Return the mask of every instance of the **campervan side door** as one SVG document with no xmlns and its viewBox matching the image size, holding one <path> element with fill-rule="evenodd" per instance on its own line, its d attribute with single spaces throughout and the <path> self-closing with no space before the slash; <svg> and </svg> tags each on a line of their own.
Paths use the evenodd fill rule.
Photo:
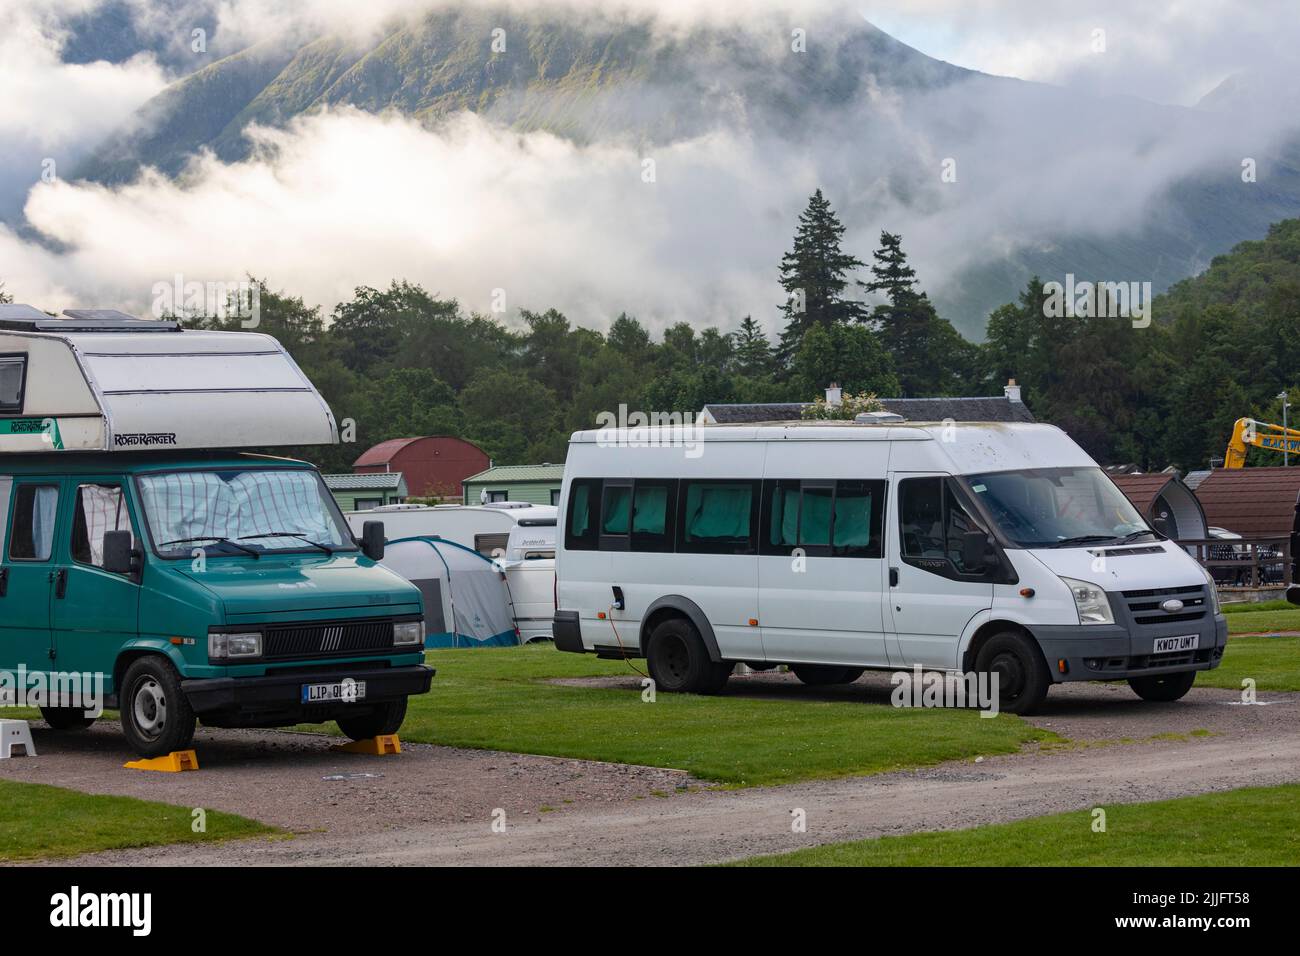
<svg viewBox="0 0 1300 956">
<path fill-rule="evenodd" d="M 51 615 L 54 647 L 61 669 L 112 675 L 117 653 L 126 641 L 138 635 L 140 587 L 130 576 L 112 573 L 103 568 L 103 537 L 109 531 L 130 530 L 138 548 L 142 539 L 131 517 L 129 489 L 120 478 L 105 476 L 67 480 L 64 489 L 70 516 L 56 546 L 55 584 Z"/>
<path fill-rule="evenodd" d="M 959 667 L 958 650 L 962 633 L 974 617 L 992 606 L 994 586 L 984 567 L 969 569 L 962 564 L 962 533 L 980 529 L 948 475 L 904 472 L 891 475 L 890 514 L 888 541 L 889 607 L 893 630 L 891 658 L 909 667 L 915 664 L 948 669 Z"/>
<path fill-rule="evenodd" d="M 55 552 L 64 521 L 61 515 L 62 481 L 48 478 L 14 478 L 7 494 L 2 558 L 0 565 L 0 666 L 10 671 L 23 664 L 30 672 L 50 671 L 52 650 L 51 607 L 54 584 Z"/>
</svg>

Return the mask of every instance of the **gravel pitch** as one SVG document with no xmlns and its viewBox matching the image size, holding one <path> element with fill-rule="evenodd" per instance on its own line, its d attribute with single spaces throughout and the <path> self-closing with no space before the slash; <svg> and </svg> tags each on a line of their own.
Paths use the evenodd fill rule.
<svg viewBox="0 0 1300 956">
<path fill-rule="evenodd" d="M 1054 687 L 1042 714 L 1030 720 L 1073 741 L 1069 746 L 1029 747 L 1017 754 L 881 775 L 744 790 L 719 791 L 679 771 L 582 761 L 406 744 L 401 757 L 378 758 L 332 752 L 336 738 L 268 731 L 201 730 L 195 742 L 203 769 L 199 773 L 155 774 L 122 769 L 126 748 L 112 725 L 79 735 L 57 735 L 35 726 L 39 757 L 0 761 L 0 777 L 231 811 L 290 829 L 294 838 L 107 852 L 77 859 L 88 865 L 293 865 L 694 864 L 720 861 L 838 840 L 988 824 L 1067 810 L 1300 780 L 1300 694 L 1262 693 L 1259 704 L 1246 707 L 1232 690 L 1195 689 L 1178 704 L 1140 702 L 1125 685 L 1076 684 Z M 860 699 L 866 707 L 888 701 L 888 677 L 869 675 L 849 687 L 813 690 L 789 676 L 767 672 L 734 679 L 732 693 L 783 699 Z M 640 690 L 635 679 L 611 678 L 580 682 Z M 789 822 L 795 809 L 807 812 L 807 833 L 793 833 Z M 505 833 L 492 829 L 496 809 L 505 810 Z"/>
</svg>

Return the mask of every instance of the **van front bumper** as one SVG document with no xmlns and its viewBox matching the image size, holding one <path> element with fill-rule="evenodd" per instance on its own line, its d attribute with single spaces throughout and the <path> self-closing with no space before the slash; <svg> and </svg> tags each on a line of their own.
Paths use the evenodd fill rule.
<svg viewBox="0 0 1300 956">
<path fill-rule="evenodd" d="M 1216 668 L 1221 662 L 1228 636 L 1226 617 L 1220 614 L 1197 622 L 1126 627 L 1121 625 L 1090 625 L 1034 626 L 1030 629 L 1040 645 L 1054 681 L 1112 680 Z M 1156 638 L 1190 635 L 1199 635 L 1199 645 L 1195 650 L 1156 654 L 1154 648 Z"/>
<path fill-rule="evenodd" d="M 435 669 L 423 664 L 388 668 L 359 666 L 345 669 L 309 669 L 275 672 L 259 677 L 223 678 L 183 680 L 180 687 L 196 714 L 208 726 L 235 727 L 260 727 L 281 726 L 301 722 L 324 722 L 345 714 L 365 712 L 371 705 L 387 703 L 429 691 Z M 302 703 L 302 685 L 338 682 L 346 678 L 365 684 L 365 698 L 351 702 Z"/>
</svg>

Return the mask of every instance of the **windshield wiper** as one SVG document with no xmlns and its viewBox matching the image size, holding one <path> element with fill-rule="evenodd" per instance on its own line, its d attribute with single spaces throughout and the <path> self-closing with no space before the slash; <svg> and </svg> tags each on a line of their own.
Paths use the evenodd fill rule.
<svg viewBox="0 0 1300 956">
<path fill-rule="evenodd" d="M 1141 529 L 1127 534 L 1118 542 L 1122 544 L 1128 543 L 1143 535 L 1150 535 L 1159 539 L 1158 533 L 1151 529 Z"/>
<path fill-rule="evenodd" d="M 252 556 L 256 559 L 260 559 L 260 552 L 254 549 L 241 544 L 236 541 L 226 537 L 216 536 L 197 536 L 173 540 L 160 543 L 159 548 L 181 543 L 189 543 L 203 541 L 215 542 L 228 545 Z"/>
<path fill-rule="evenodd" d="M 238 540 L 244 540 L 260 538 L 282 538 L 286 537 L 301 540 L 314 547 L 331 556 L 334 554 L 334 550 L 326 545 L 315 541 L 303 534 L 280 531 L 276 531 L 244 536 Z"/>
<path fill-rule="evenodd" d="M 1083 535 L 1061 539 L 1055 542 L 1051 547 L 1059 547 L 1083 544 L 1097 542 L 1107 542 L 1116 540 L 1114 535 L 1098 534 L 1092 534 L 1088 535 Z"/>
</svg>

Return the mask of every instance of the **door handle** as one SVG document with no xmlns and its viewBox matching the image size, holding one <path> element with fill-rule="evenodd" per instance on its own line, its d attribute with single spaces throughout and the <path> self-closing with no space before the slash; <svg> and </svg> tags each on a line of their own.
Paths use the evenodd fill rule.
<svg viewBox="0 0 1300 956">
<path fill-rule="evenodd" d="M 899 583 L 899 569 L 896 567 L 889 567 L 889 583 L 890 587 L 897 587 Z"/>
<path fill-rule="evenodd" d="M 0 569 L 0 597 L 3 597 L 7 596 L 7 592 L 9 573 L 9 567 L 5 567 Z"/>
<path fill-rule="evenodd" d="M 61 568 L 55 572 L 55 595 L 56 599 L 62 599 L 66 596 L 68 574 L 67 569 Z"/>
</svg>

